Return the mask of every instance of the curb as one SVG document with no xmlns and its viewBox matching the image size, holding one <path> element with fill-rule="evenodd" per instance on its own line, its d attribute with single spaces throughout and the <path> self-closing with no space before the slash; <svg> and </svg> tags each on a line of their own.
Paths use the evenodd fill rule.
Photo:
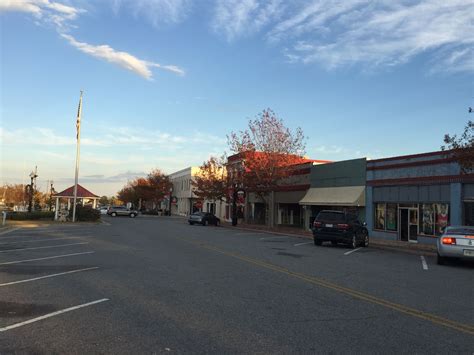
<svg viewBox="0 0 474 355">
<path fill-rule="evenodd" d="M 424 245 L 420 248 L 413 248 L 413 245 L 402 246 L 392 245 L 385 244 L 382 240 L 371 238 L 370 241 L 369 247 L 384 250 L 389 250 L 395 252 L 402 252 L 411 254 L 422 255 L 427 255 L 436 256 L 437 254 L 436 249 L 428 250 L 432 249 Z M 291 233 L 287 233 L 275 231 L 270 231 L 262 229 L 257 229 L 245 227 L 236 227 L 226 224 L 221 224 L 221 226 L 230 229 L 235 229 L 248 231 L 265 233 L 270 234 L 283 235 L 297 238 L 302 239 L 313 239 L 313 237 L 309 235 L 295 234 Z"/>
</svg>

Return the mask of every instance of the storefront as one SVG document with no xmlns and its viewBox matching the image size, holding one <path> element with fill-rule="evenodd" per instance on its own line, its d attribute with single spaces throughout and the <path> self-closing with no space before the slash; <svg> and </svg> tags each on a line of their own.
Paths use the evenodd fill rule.
<svg viewBox="0 0 474 355">
<path fill-rule="evenodd" d="M 445 151 L 373 160 L 367 162 L 367 209 L 367 223 L 371 236 L 387 239 L 411 242 L 435 243 L 438 236 L 442 234 L 446 226 L 472 223 L 472 202 L 474 202 L 474 190 L 468 182 L 474 180 L 474 174 L 461 174 L 459 166 Z"/>
<path fill-rule="evenodd" d="M 310 180 L 311 184 L 310 188 L 299 202 L 304 210 L 304 216 L 303 218 L 306 229 L 310 229 L 315 218 L 321 210 L 336 210 L 348 212 L 358 215 L 360 220 L 364 223 L 365 219 L 366 192 L 365 194 L 366 172 L 366 159 L 364 158 L 312 166 Z"/>
</svg>

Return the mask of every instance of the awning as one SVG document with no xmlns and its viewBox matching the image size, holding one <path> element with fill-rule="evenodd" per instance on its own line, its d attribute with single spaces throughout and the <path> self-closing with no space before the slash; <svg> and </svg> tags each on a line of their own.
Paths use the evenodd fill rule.
<svg viewBox="0 0 474 355">
<path fill-rule="evenodd" d="M 348 186 L 344 187 L 311 188 L 307 192 L 303 199 L 299 201 L 299 205 L 308 205 L 331 206 L 365 206 L 365 186 Z"/>
</svg>

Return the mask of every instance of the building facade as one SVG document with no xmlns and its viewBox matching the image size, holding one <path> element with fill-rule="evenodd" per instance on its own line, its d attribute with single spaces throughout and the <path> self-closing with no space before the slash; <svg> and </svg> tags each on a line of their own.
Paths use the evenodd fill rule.
<svg viewBox="0 0 474 355">
<path fill-rule="evenodd" d="M 313 221 L 319 212 L 326 209 L 344 211 L 350 212 L 358 215 L 363 223 L 366 219 L 365 213 L 366 179 L 366 170 L 367 162 L 365 158 L 336 162 L 320 165 L 315 165 L 311 167 L 310 182 L 310 187 L 298 203 L 304 208 L 304 221 L 305 229 L 311 229 Z"/>
<path fill-rule="evenodd" d="M 432 152 L 428 153 L 373 160 L 367 162 L 367 189 L 366 196 L 367 204 L 366 213 L 369 232 L 371 236 L 387 239 L 411 242 L 434 243 L 447 225 L 474 225 L 474 174 L 462 174 L 459 164 L 450 156 L 449 152 Z"/>
</svg>

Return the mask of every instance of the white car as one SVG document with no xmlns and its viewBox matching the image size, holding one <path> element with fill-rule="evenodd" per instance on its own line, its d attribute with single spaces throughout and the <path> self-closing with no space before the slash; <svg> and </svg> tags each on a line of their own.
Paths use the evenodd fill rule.
<svg viewBox="0 0 474 355">
<path fill-rule="evenodd" d="M 104 206 L 102 207 L 100 207 L 99 210 L 101 215 L 106 214 L 107 214 L 108 207 Z"/>
<path fill-rule="evenodd" d="M 474 226 L 449 226 L 439 238 L 437 242 L 437 249 L 438 253 L 437 258 L 437 263 L 441 265 L 445 263 L 447 259 L 453 258 L 474 260 Z"/>
</svg>

